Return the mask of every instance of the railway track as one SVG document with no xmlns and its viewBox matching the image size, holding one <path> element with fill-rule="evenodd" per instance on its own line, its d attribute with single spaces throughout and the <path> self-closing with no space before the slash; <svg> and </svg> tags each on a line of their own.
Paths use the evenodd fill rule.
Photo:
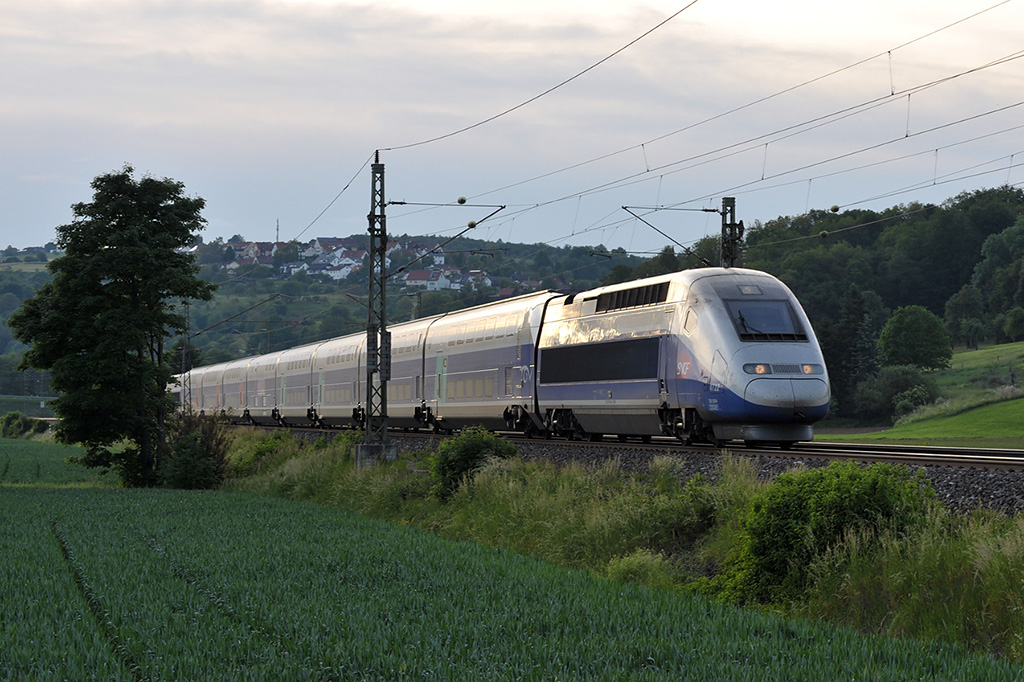
<svg viewBox="0 0 1024 682">
<path fill-rule="evenodd" d="M 963 448 L 911 445 L 888 445 L 815 442 L 796 444 L 790 454 L 821 455 L 831 459 L 849 459 L 866 462 L 885 462 L 932 466 L 939 466 L 1012 471 L 1024 471 L 1024 450 L 1010 450 L 979 448 Z"/>
<path fill-rule="evenodd" d="M 868 463 L 883 462 L 933 467 L 949 467 L 1003 471 L 1024 471 L 1024 450 L 1011 450 L 976 448 L 961 448 L 932 446 L 809 442 L 798 443 L 786 450 L 771 446 L 749 446 L 736 442 L 724 447 L 740 455 L 787 459 L 850 460 Z M 526 444 L 544 444 L 556 448 L 635 449 L 641 451 L 658 451 L 681 452 L 689 451 L 714 452 L 723 449 L 710 445 L 683 445 L 673 438 L 652 438 L 649 443 L 635 439 L 624 441 L 608 438 L 597 441 L 573 441 L 562 439 L 528 439 L 517 433 L 503 431 L 502 436 L 514 442 Z M 435 442 L 445 436 L 426 431 L 395 432 L 394 438 L 420 439 L 426 442 Z M 292 428 L 293 433 L 305 433 L 315 438 L 326 433 L 339 433 L 335 431 Z"/>
</svg>

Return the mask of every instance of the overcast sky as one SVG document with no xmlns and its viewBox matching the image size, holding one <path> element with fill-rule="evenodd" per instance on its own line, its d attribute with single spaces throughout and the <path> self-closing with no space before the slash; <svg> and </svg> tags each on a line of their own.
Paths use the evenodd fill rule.
<svg viewBox="0 0 1024 682">
<path fill-rule="evenodd" d="M 684 8 L 688 1 L 381 0 L 377 2 L 256 0 L 5 0 L 0 17 L 0 246 L 42 245 L 72 218 L 71 203 L 91 200 L 91 179 L 131 163 L 139 174 L 173 178 L 206 201 L 206 241 L 238 234 L 257 240 L 288 239 L 365 233 L 370 205 L 370 158 L 377 149 L 386 168 L 386 199 L 398 202 L 504 204 L 507 208 L 466 234 L 479 238 L 657 251 L 669 242 L 620 207 L 718 208 L 723 196 L 736 196 L 736 216 L 748 224 L 818 208 L 881 208 L 918 201 L 939 202 L 962 191 L 1024 181 L 1024 0 L 864 0 L 856 3 L 744 0 L 701 0 L 620 53 L 605 59 Z M 454 234 L 493 209 L 388 207 L 390 234 Z M 683 244 L 720 230 L 718 214 L 660 210 L 645 218 Z M 465 132 L 418 144 L 472 126 L 534 98 L 598 63 L 594 68 L 538 99 Z"/>
</svg>

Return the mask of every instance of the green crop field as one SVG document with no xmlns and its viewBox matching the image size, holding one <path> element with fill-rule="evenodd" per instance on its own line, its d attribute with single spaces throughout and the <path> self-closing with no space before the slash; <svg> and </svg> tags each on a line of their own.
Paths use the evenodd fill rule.
<svg viewBox="0 0 1024 682">
<path fill-rule="evenodd" d="M 690 595 L 617 583 L 497 549 L 442 540 L 418 529 L 362 518 L 344 510 L 246 493 L 122 489 L 81 480 L 64 484 L 66 449 L 5 439 L 0 442 L 0 519 L 0 680 L 278 679 L 597 680 L 1012 680 L 1024 677 L 1024 669 L 942 645 L 859 636 L 849 631 L 724 606 Z"/>
</svg>

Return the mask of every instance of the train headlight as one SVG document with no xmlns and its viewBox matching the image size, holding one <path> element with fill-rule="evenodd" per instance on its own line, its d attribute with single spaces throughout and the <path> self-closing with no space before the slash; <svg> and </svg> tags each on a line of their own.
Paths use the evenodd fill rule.
<svg viewBox="0 0 1024 682">
<path fill-rule="evenodd" d="M 764 363 L 750 363 L 743 366 L 743 370 L 748 374 L 767 375 L 772 373 L 771 365 Z"/>
<path fill-rule="evenodd" d="M 824 373 L 824 369 L 822 365 L 816 364 L 804 364 L 801 366 L 803 375 L 820 375 Z"/>
</svg>

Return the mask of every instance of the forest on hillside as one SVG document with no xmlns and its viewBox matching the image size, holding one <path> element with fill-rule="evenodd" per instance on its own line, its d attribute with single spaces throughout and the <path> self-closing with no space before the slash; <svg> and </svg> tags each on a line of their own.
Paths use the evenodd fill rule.
<svg viewBox="0 0 1024 682">
<path fill-rule="evenodd" d="M 1024 190 L 1007 186 L 964 193 L 939 204 L 900 204 L 883 211 L 831 209 L 747 224 L 740 265 L 773 273 L 790 286 L 805 307 L 824 349 L 835 396 L 834 412 L 867 419 L 888 417 L 899 399 L 918 404 L 933 397 L 926 374 L 932 363 L 899 357 L 892 347 L 920 339 L 964 346 L 1024 339 Z M 189 311 L 194 344 L 203 362 L 215 362 L 359 331 L 366 323 L 365 304 L 359 300 L 366 288 L 365 269 L 339 282 L 301 272 L 284 279 L 272 269 L 255 265 L 230 272 L 223 267 L 224 244 L 213 242 L 198 251 L 201 276 L 220 285 L 212 301 L 192 305 Z M 487 274 L 462 290 L 421 291 L 396 285 L 389 289 L 389 318 L 401 321 L 476 305 L 501 297 L 542 288 L 576 290 L 700 266 L 702 259 L 718 265 L 719 239 L 710 236 L 692 245 L 689 255 L 671 244 L 649 259 L 599 245 L 553 247 L 543 244 L 519 244 L 459 238 L 445 245 L 446 263 L 463 271 Z M 49 277 L 46 272 L 0 271 L 0 393 L 35 393 L 41 379 L 13 371 L 24 349 L 5 326 L 8 316 Z M 885 414 L 873 414 L 863 406 L 872 401 L 885 403 Z M 886 353 L 885 333 L 898 322 L 904 326 L 888 335 L 890 347 Z M 393 270 L 413 264 L 394 262 Z M 430 266 L 429 256 L 415 267 Z"/>
</svg>

